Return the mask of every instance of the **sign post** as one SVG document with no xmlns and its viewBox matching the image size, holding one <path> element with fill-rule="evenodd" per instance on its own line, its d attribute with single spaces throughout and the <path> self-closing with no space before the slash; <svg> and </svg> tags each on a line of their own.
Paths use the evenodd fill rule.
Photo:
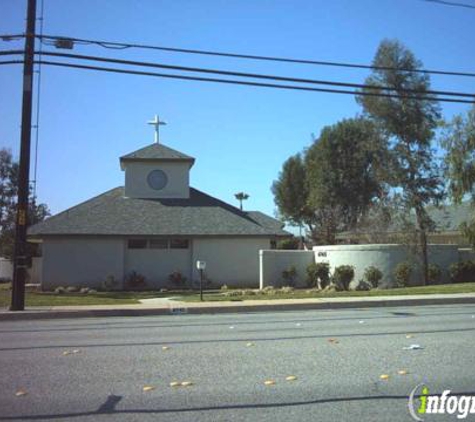
<svg viewBox="0 0 475 422">
<path fill-rule="evenodd" d="M 200 272 L 200 301 L 203 301 L 203 272 L 206 268 L 206 263 L 207 262 L 198 260 L 196 263 L 196 266 L 197 268 Z"/>
</svg>

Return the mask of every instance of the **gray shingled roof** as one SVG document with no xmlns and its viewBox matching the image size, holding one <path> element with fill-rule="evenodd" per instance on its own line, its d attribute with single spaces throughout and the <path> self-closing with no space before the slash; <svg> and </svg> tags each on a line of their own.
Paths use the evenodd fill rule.
<svg viewBox="0 0 475 422">
<path fill-rule="evenodd" d="M 155 160 L 159 159 L 164 160 L 189 161 L 193 163 L 196 160 L 192 157 L 187 155 L 168 147 L 162 144 L 154 143 L 138 150 L 120 157 L 120 161 L 141 160 Z"/>
<path fill-rule="evenodd" d="M 291 234 L 283 230 L 280 222 L 259 212 L 244 212 L 233 206 L 190 187 L 190 199 L 140 199 L 124 197 L 124 187 L 118 187 L 65 211 L 29 228 L 28 234 L 37 238 L 52 235 L 106 235 L 151 236 L 287 236 Z"/>
</svg>

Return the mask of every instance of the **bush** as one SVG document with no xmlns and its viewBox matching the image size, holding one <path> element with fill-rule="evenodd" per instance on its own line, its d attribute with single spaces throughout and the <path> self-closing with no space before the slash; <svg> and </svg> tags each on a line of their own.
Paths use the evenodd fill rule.
<svg viewBox="0 0 475 422">
<path fill-rule="evenodd" d="M 280 289 L 280 291 L 281 293 L 286 294 L 290 294 L 294 292 L 294 287 L 290 286 L 285 286 Z"/>
<path fill-rule="evenodd" d="M 239 290 L 235 289 L 237 290 L 229 290 L 224 292 L 223 295 L 226 297 L 234 297 L 241 296 L 243 295 L 243 291 Z"/>
<path fill-rule="evenodd" d="M 300 241 L 295 237 L 291 238 L 282 240 L 277 243 L 277 249 L 282 250 L 297 250 L 299 249 Z"/>
<path fill-rule="evenodd" d="M 276 293 L 276 289 L 272 286 L 265 286 L 261 291 L 263 294 L 268 295 L 272 295 Z"/>
<path fill-rule="evenodd" d="M 406 262 L 400 262 L 395 268 L 393 272 L 394 277 L 396 282 L 396 287 L 407 287 L 409 284 L 410 279 L 412 272 L 412 267 L 410 263 Z"/>
<path fill-rule="evenodd" d="M 293 264 L 282 272 L 282 277 L 288 286 L 294 286 L 295 284 L 295 279 L 297 275 L 297 271 L 295 266 Z"/>
<path fill-rule="evenodd" d="M 337 291 L 343 291 L 341 290 L 349 291 L 349 286 L 354 277 L 354 267 L 347 265 L 342 265 L 337 267 L 336 266 L 333 276 L 333 280 Z"/>
<path fill-rule="evenodd" d="M 136 290 L 143 290 L 146 286 L 146 278 L 142 275 L 141 274 L 134 271 L 131 271 L 126 277 L 125 281 L 126 287 L 127 289 Z"/>
<path fill-rule="evenodd" d="M 117 289 L 119 284 L 118 279 L 117 281 L 113 275 L 108 275 L 104 281 L 102 283 L 102 290 L 107 291 L 109 291 Z"/>
<path fill-rule="evenodd" d="M 241 292 L 243 296 L 251 296 L 256 295 L 256 291 L 252 289 L 243 289 Z"/>
<path fill-rule="evenodd" d="M 358 281 L 358 285 L 356 286 L 356 290 L 359 291 L 369 291 L 373 287 L 371 283 L 368 281 L 362 279 Z"/>
<path fill-rule="evenodd" d="M 179 270 L 175 270 L 168 276 L 168 280 L 175 285 L 179 287 L 183 287 L 185 284 L 187 280 L 187 279 Z"/>
<path fill-rule="evenodd" d="M 322 262 L 318 263 L 312 263 L 307 266 L 307 287 L 319 287 L 322 289 L 328 285 L 330 281 L 330 272 L 329 263 Z"/>
<path fill-rule="evenodd" d="M 440 267 L 436 264 L 429 264 L 428 267 L 428 284 L 439 284 L 442 275 L 442 271 Z"/>
<path fill-rule="evenodd" d="M 58 286 L 60 287 L 57 287 L 54 291 L 55 294 L 62 294 L 66 292 L 64 291 L 66 291 L 64 287 Z"/>
<path fill-rule="evenodd" d="M 377 288 L 379 283 L 383 276 L 383 274 L 377 267 L 373 266 L 370 266 L 365 269 L 364 276 L 364 280 L 369 283 L 371 288 Z"/>
<path fill-rule="evenodd" d="M 450 278 L 453 283 L 475 282 L 475 262 L 470 260 L 465 260 L 467 261 L 463 261 L 456 263 L 452 264 L 449 269 Z"/>
</svg>

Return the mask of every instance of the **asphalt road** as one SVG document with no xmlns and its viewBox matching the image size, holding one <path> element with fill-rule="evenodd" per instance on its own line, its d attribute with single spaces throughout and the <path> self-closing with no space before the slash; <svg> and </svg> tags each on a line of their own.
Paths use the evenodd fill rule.
<svg viewBox="0 0 475 422">
<path fill-rule="evenodd" d="M 399 421 L 412 420 L 408 412 L 408 395 L 417 384 L 424 382 L 434 394 L 449 388 L 453 392 L 475 394 L 475 305 L 359 309 L 245 314 L 187 315 L 4 322 L 0 323 L 0 420 L 118 421 Z M 425 420 L 457 420 L 455 416 L 427 415 Z M 192 381 L 192 386 L 171 387 L 170 382 Z M 404 350 L 410 344 L 419 344 L 423 350 Z M 275 381 L 275 385 L 265 385 L 266 379 Z M 294 381 L 286 381 L 287 376 L 296 376 Z M 379 379 L 382 374 L 390 375 L 388 379 Z"/>
</svg>

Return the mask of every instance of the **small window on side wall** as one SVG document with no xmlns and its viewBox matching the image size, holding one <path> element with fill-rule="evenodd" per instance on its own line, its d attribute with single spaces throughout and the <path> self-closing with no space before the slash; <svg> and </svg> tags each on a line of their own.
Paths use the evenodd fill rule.
<svg viewBox="0 0 475 422">
<path fill-rule="evenodd" d="M 145 239 L 129 239 L 128 242 L 128 248 L 131 249 L 143 249 L 147 248 L 147 240 Z"/>
<path fill-rule="evenodd" d="M 170 248 L 173 249 L 188 249 L 189 247 L 189 240 L 187 239 L 171 239 L 170 242 Z"/>
</svg>

